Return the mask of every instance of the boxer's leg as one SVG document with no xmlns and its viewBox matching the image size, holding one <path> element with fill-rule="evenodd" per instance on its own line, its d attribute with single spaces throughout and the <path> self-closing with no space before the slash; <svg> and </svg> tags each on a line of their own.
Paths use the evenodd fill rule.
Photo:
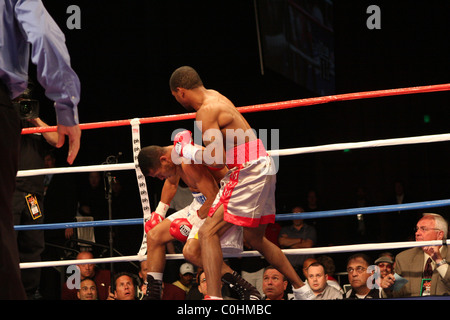
<svg viewBox="0 0 450 320">
<path fill-rule="evenodd" d="M 161 299 L 162 285 L 162 281 L 166 260 L 166 244 L 172 240 L 173 240 L 169 230 L 172 221 L 166 218 L 147 233 L 147 290 L 145 299 Z"/>
<path fill-rule="evenodd" d="M 222 262 L 221 275 L 222 281 L 229 285 L 229 287 L 237 293 L 241 300 L 261 300 L 261 296 L 256 288 L 248 282 L 239 274 L 232 269 L 224 262 Z M 186 243 L 183 249 L 183 254 L 186 260 L 190 262 L 199 267 L 203 268 L 203 264 L 202 260 L 201 251 L 200 241 L 194 238 L 190 238 Z"/>
<path fill-rule="evenodd" d="M 247 243 L 254 249 L 261 253 L 267 261 L 279 271 L 286 276 L 286 277 L 296 289 L 302 287 L 304 284 L 294 269 L 285 255 L 280 248 L 266 238 L 265 235 L 266 225 L 260 225 L 256 228 L 246 227 L 244 229 L 244 238 Z"/>
<path fill-rule="evenodd" d="M 221 281 L 223 261 L 223 256 L 220 241 L 220 237 L 233 225 L 223 220 L 223 205 L 221 205 L 212 216 L 208 216 L 199 231 L 199 238 L 201 246 L 203 267 L 205 271 L 206 278 L 208 279 L 207 295 L 211 297 L 221 297 Z"/>
<path fill-rule="evenodd" d="M 183 248 L 183 255 L 185 259 L 198 267 L 202 267 L 202 259 L 201 254 L 200 243 L 198 239 L 193 238 L 189 239 L 188 239 Z"/>
<path fill-rule="evenodd" d="M 147 233 L 147 264 L 148 272 L 158 272 L 163 273 L 164 271 L 166 259 L 165 260 L 166 248 L 166 244 L 173 240 L 169 230 L 171 222 L 169 219 L 165 219 L 155 227 Z"/>
<path fill-rule="evenodd" d="M 183 248 L 183 255 L 185 259 L 195 265 L 195 266 L 203 268 L 201 248 L 200 242 L 198 238 L 198 233 L 197 236 L 188 239 L 185 244 Z M 233 270 L 223 261 L 221 275 L 228 273 L 233 273 Z M 199 229 L 193 228 L 191 232 L 197 233 Z"/>
</svg>

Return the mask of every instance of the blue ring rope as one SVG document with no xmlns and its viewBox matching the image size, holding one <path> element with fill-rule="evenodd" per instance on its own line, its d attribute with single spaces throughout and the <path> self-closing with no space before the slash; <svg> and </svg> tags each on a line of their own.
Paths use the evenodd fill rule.
<svg viewBox="0 0 450 320">
<path fill-rule="evenodd" d="M 298 213 L 292 213 L 276 214 L 276 221 L 282 221 L 300 219 L 305 219 L 324 218 L 362 214 L 369 214 L 420 209 L 424 209 L 448 206 L 450 206 L 450 200 L 438 200 L 434 201 L 430 201 L 393 205 L 389 205 L 335 210 Z M 45 224 L 25 225 L 18 225 L 14 226 L 15 231 L 26 230 L 47 230 L 73 228 L 92 227 L 118 226 L 121 225 L 134 225 L 143 224 L 143 218 L 136 218 L 132 219 L 105 220 L 95 221 L 62 223 Z"/>
<path fill-rule="evenodd" d="M 298 213 L 279 214 L 276 218 L 277 221 L 293 220 L 298 219 L 327 218 L 330 217 L 344 216 L 362 214 L 368 214 L 389 212 L 398 211 L 404 211 L 418 209 L 425 209 L 439 207 L 450 206 L 450 200 L 437 200 L 435 201 L 428 201 L 394 205 L 390 205 L 367 207 L 348 209 L 343 209 L 327 211 L 308 212 Z"/>
</svg>

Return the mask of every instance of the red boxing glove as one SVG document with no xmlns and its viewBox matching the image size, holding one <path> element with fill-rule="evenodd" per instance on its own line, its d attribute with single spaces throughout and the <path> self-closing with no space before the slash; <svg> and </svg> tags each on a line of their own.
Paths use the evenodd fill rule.
<svg viewBox="0 0 450 320">
<path fill-rule="evenodd" d="M 192 138 L 192 134 L 189 130 L 185 130 L 176 134 L 175 138 L 174 139 L 174 147 L 177 154 L 182 157 L 186 158 L 190 160 L 195 160 L 195 155 L 197 151 L 201 150 L 201 149 L 195 146 Z"/>
<path fill-rule="evenodd" d="M 163 220 L 163 218 L 162 216 L 155 212 L 153 212 L 151 217 L 145 224 L 145 232 L 146 234 Z"/>
<path fill-rule="evenodd" d="M 176 219 L 171 223 L 170 228 L 170 234 L 176 239 L 182 242 L 186 242 L 189 234 L 192 228 L 192 224 L 185 218 L 181 218 L 183 219 Z"/>
</svg>

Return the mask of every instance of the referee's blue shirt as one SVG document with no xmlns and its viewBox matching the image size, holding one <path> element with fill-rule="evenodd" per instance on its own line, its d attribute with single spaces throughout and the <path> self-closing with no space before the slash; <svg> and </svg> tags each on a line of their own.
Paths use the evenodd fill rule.
<svg viewBox="0 0 450 320">
<path fill-rule="evenodd" d="M 17 98 L 27 87 L 30 52 L 32 63 L 37 66 L 37 79 L 44 89 L 47 97 L 54 101 L 58 124 L 69 126 L 79 124 L 78 113 L 78 105 L 80 98 L 80 82 L 78 77 L 71 67 L 69 54 L 65 42 L 65 36 L 45 8 L 41 0 L 0 0 L 0 79 L 8 88 L 11 94 L 11 99 Z"/>
</svg>

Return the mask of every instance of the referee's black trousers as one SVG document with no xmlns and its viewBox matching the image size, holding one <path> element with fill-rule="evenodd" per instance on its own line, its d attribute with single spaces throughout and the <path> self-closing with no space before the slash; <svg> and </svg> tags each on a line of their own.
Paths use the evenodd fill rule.
<svg viewBox="0 0 450 320">
<path fill-rule="evenodd" d="M 15 187 L 15 183 L 18 166 L 19 149 L 21 128 L 18 114 L 13 107 L 7 90 L 3 83 L 0 82 L 0 300 L 11 300 L 26 299 L 25 291 L 22 284 L 19 263 L 19 258 L 17 242 L 14 227 L 12 209 L 12 200 Z"/>
</svg>

